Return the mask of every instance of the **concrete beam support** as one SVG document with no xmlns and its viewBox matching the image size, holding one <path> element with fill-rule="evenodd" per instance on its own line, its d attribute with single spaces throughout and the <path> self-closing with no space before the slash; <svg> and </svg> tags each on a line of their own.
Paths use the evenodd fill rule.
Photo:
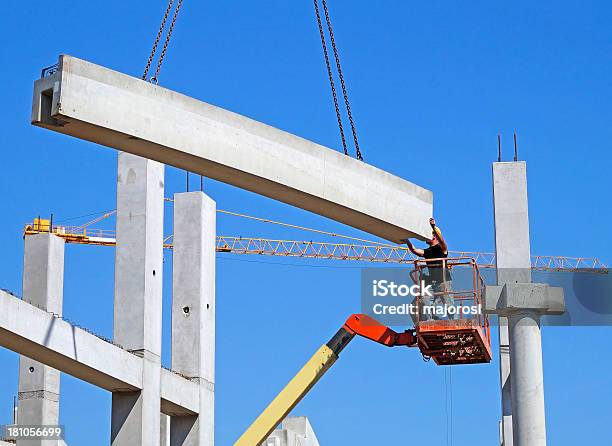
<svg viewBox="0 0 612 446">
<path fill-rule="evenodd" d="M 544 396 L 543 362 L 542 355 L 540 321 L 540 315 L 534 311 L 523 311 L 514 313 L 509 316 L 510 356 L 511 366 L 513 421 L 513 432 L 514 446 L 546 446 L 546 430 Z"/>
<path fill-rule="evenodd" d="M 0 346 L 8 349 L 94 385 L 112 392 L 129 392 L 141 390 L 143 386 L 142 358 L 104 340 L 18 298 L 0 290 Z M 199 385 L 166 369 L 161 370 L 161 411 L 166 414 L 176 416 L 197 414 L 199 410 Z"/>
<path fill-rule="evenodd" d="M 160 446 L 170 446 L 170 417 L 163 413 L 160 416 Z"/>
<path fill-rule="evenodd" d="M 500 377 L 502 388 L 502 441 L 504 446 L 546 446 L 546 433 L 540 319 L 541 313 L 561 314 L 564 310 L 562 290 L 550 288 L 542 284 L 531 284 L 531 273 L 526 166 L 523 162 L 499 162 L 493 164 L 493 186 L 495 221 L 495 232 L 498 286 L 487 290 L 487 298 L 499 295 L 495 303 L 489 301 L 486 307 L 494 307 L 496 313 L 500 315 Z M 509 362 L 503 343 L 507 338 L 509 346 Z M 508 404 L 508 379 L 510 379 L 511 408 Z M 511 432 L 508 424 L 510 417 L 512 421 Z"/>
<path fill-rule="evenodd" d="M 188 377 L 199 385 L 200 401 L 199 416 L 185 417 L 171 417 L 171 446 L 214 446 L 214 393 L 215 371 L 215 249 L 216 227 L 216 202 L 201 192 L 175 194 L 174 201 L 172 330 L 172 369 Z"/>
<path fill-rule="evenodd" d="M 112 397 L 111 442 L 113 446 L 156 446 L 160 445 L 161 340 L 163 237 L 163 212 L 164 166 L 157 162 L 122 152 L 118 156 L 116 247 L 115 276 L 114 340 L 128 350 L 142 358 L 142 389 L 135 392 L 114 392 Z"/>
<path fill-rule="evenodd" d="M 531 274 L 528 208 L 526 173 L 526 165 L 523 161 L 510 163 L 500 162 L 493 164 L 493 190 L 495 233 L 497 280 L 498 286 L 508 282 L 518 282 L 529 283 L 531 279 Z M 502 446 L 513 446 L 511 386 L 511 367 L 509 337 L 509 323 L 506 317 L 500 315 L 498 327 L 500 360 L 500 378 L 502 402 L 502 418 L 501 422 Z"/>
<path fill-rule="evenodd" d="M 499 368 L 501 391 L 501 403 L 502 415 L 500 423 L 500 446 L 512 446 L 513 442 L 512 423 L 512 398 L 510 368 L 510 346 L 508 322 L 508 318 L 503 316 L 498 316 L 498 323 L 499 353 L 500 363 Z"/>
<path fill-rule="evenodd" d="M 60 58 L 57 73 L 35 82 L 31 121 L 35 125 L 145 157 L 221 181 L 324 216 L 395 242 L 408 237 L 427 238 L 432 233 L 427 220 L 432 216 L 433 197 L 431 192 L 382 170 L 322 146 L 245 117 L 196 100 L 153 84 L 64 54 Z"/>
<path fill-rule="evenodd" d="M 47 311 L 61 316 L 63 303 L 64 251 L 64 240 L 51 234 L 39 234 L 25 238 L 24 246 L 23 300 Z M 60 371 L 24 356 L 20 356 L 19 363 L 18 424 L 25 425 L 59 425 Z M 18 446 L 31 446 L 42 445 L 43 440 L 18 440 Z M 58 444 L 57 441 L 49 441 L 44 444 Z"/>
</svg>

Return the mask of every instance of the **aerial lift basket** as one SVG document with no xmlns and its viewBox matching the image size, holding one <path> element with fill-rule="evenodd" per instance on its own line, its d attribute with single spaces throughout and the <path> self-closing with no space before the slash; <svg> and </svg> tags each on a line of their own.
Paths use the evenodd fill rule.
<svg viewBox="0 0 612 446">
<path fill-rule="evenodd" d="M 417 299 L 418 312 L 415 316 L 415 332 L 418 346 L 424 356 L 432 358 L 439 365 L 486 363 L 490 362 L 492 357 L 490 343 L 490 327 L 488 317 L 485 313 L 484 290 L 484 282 L 474 259 L 466 257 L 439 259 L 444 265 L 441 269 L 442 281 L 435 283 L 433 297 L 427 302 L 422 299 Z M 431 268 L 426 260 L 415 260 L 415 270 L 411 274 L 416 283 L 431 283 Z M 435 314 L 431 310 L 436 308 L 439 310 L 446 307 L 446 314 Z M 429 312 L 425 315 L 427 306 L 429 306 Z"/>
</svg>

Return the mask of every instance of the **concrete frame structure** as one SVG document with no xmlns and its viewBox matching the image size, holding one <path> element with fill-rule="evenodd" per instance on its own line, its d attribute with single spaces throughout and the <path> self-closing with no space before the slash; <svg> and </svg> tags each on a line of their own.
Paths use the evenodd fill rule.
<svg viewBox="0 0 612 446">
<path fill-rule="evenodd" d="M 117 216 L 117 241 L 115 283 L 114 344 L 61 319 L 64 241 L 53 234 L 41 234 L 26 238 L 24 269 L 24 295 L 29 296 L 23 300 L 0 290 L 0 345 L 22 354 L 22 363 L 36 364 L 36 372 L 54 373 L 55 379 L 45 383 L 43 390 L 59 392 L 59 372 L 64 372 L 112 392 L 111 443 L 118 446 L 150 445 L 175 446 L 214 446 L 215 272 L 216 203 L 201 192 L 175 194 L 174 222 L 172 330 L 172 371 L 161 368 L 161 291 L 163 200 L 163 164 L 121 152 L 118 157 Z M 273 441 L 282 445 L 304 444 L 318 446 L 314 433 L 306 418 L 286 419 L 285 426 L 272 435 Z M 56 396 L 50 406 L 43 391 L 43 401 L 33 400 L 38 414 L 46 417 L 41 421 L 28 415 L 20 422 L 57 424 L 58 405 Z M 21 403 L 19 409 L 26 414 L 31 406 Z M 24 371 L 23 364 L 20 371 L 20 389 Z"/>
<path fill-rule="evenodd" d="M 214 202 L 200 193 L 177 195 L 175 250 L 172 363 L 176 373 L 161 368 L 161 294 L 163 222 L 163 164 L 133 154 L 142 154 L 307 209 L 393 241 L 409 236 L 424 237 L 429 231 L 422 217 L 431 215 L 431 193 L 385 173 L 308 142 L 244 118 L 95 65 L 64 56 L 57 73 L 36 83 L 33 110 L 33 124 L 110 146 L 120 142 L 130 151 L 119 155 L 117 203 L 117 238 L 114 334 L 115 345 L 61 320 L 61 295 L 56 284 L 63 270 L 54 236 L 47 235 L 46 260 L 36 268 L 48 268 L 55 259 L 57 267 L 45 284 L 27 285 L 24 273 L 24 301 L 0 290 L 0 344 L 32 359 L 20 361 L 20 394 L 42 386 L 42 401 L 36 401 L 36 413 L 51 418 L 58 416 L 56 405 L 48 404 L 60 391 L 53 373 L 65 372 L 113 392 L 112 446 L 153 445 L 211 445 L 213 441 L 214 385 Z M 498 285 L 486 288 L 487 311 L 500 315 L 500 349 L 508 347 L 508 355 L 503 350 L 500 370 L 503 392 L 502 445 L 546 445 L 540 322 L 540 315 L 564 313 L 563 290 L 531 283 L 529 233 L 525 162 L 493 164 L 494 197 Z M 127 90 L 139 93 L 135 102 L 147 112 L 163 114 L 173 100 L 182 104 L 181 116 L 158 128 L 129 106 Z M 206 147 L 200 150 L 196 141 L 185 139 L 176 144 L 168 139 L 169 128 L 187 129 L 192 126 L 199 130 Z M 42 363 L 42 384 L 32 383 L 23 375 L 28 360 Z M 258 176 L 255 170 L 277 161 L 289 164 L 287 171 Z M 242 165 L 243 145 L 260 151 Z M 297 172 L 313 158 L 320 162 L 313 173 Z M 118 111 L 117 116 L 95 100 L 99 96 Z M 194 340 L 196 355 L 188 355 L 187 341 Z M 181 237 L 193 230 L 197 243 Z M 416 212 L 409 217 L 397 210 L 405 207 Z M 142 121 L 126 119 L 126 115 L 134 111 Z M 312 178 L 325 178 L 324 185 L 312 183 Z M 26 249 L 26 265 L 33 264 Z M 32 416 L 24 405 L 24 419 Z M 83 107 L 82 93 L 90 94 Z M 367 200 L 362 197 L 366 191 L 373 195 Z"/>
<path fill-rule="evenodd" d="M 543 284 L 531 284 L 531 271 L 526 166 L 526 162 L 499 162 L 493 164 L 493 186 L 497 279 L 497 286 L 486 286 L 486 308 L 488 312 L 499 316 L 500 379 L 502 394 L 502 416 L 499 442 L 504 446 L 544 446 L 546 442 L 543 371 L 541 344 L 540 316 L 544 314 L 561 314 L 565 311 L 563 290 Z"/>
<path fill-rule="evenodd" d="M 4 347 L 111 392 L 132 392 L 143 388 L 142 369 L 142 358 L 63 320 L 57 316 L 36 307 L 0 289 L 0 346 Z M 198 413 L 199 401 L 198 386 L 191 381 L 171 371 L 161 368 L 160 408 L 162 412 L 169 415 L 194 415 Z"/>
<path fill-rule="evenodd" d="M 292 205 L 338 221 L 397 243 L 408 237 L 427 238 L 432 233 L 427 220 L 432 216 L 433 197 L 430 191 L 372 166 L 322 146 L 250 119 L 138 79 L 64 54 L 59 59 L 57 72 L 35 82 L 31 122 L 35 125 L 138 155 L 215 179 Z"/>
<path fill-rule="evenodd" d="M 61 318 L 64 241 L 50 233 L 26 237 L 24 268 L 24 300 L 0 290 L 0 345 L 21 354 L 20 391 L 31 391 L 42 380 L 42 400 L 28 399 L 26 403 L 20 402 L 21 424 L 30 421 L 36 425 L 36 416 L 45 416 L 46 424 L 57 424 L 57 399 L 59 370 L 112 392 L 111 443 L 116 446 L 153 445 L 213 445 L 214 323 L 214 274 L 215 204 L 202 194 L 196 194 L 202 205 L 201 218 L 191 218 L 192 207 L 183 208 L 180 195 L 177 214 L 178 268 L 192 283 L 204 283 L 202 289 L 189 288 L 189 282 L 181 280 L 175 291 L 177 299 L 193 299 L 193 309 L 200 305 L 205 307 L 196 328 L 175 323 L 173 362 L 181 371 L 171 371 L 161 368 L 161 303 L 164 167 L 161 163 L 120 152 L 118 161 L 117 214 L 117 237 L 115 291 L 114 344 L 70 324 Z M 202 353 L 194 363 L 186 353 L 184 342 L 192 340 L 200 335 Z M 191 265 L 193 246 L 185 246 L 200 231 L 200 253 L 202 262 Z M 36 376 L 44 371 L 43 377 L 35 382 L 23 373 L 27 363 L 35 365 Z M 182 310 L 172 319 L 178 321 L 185 316 Z M 202 417 L 197 416 L 204 408 L 207 413 Z M 189 321 L 198 321 L 194 313 Z M 29 415 L 33 406 L 36 410 L 33 416 Z"/>
</svg>

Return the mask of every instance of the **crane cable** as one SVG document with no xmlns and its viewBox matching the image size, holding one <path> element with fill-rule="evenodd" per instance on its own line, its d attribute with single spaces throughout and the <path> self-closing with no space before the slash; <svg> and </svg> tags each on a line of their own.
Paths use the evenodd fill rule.
<svg viewBox="0 0 612 446">
<path fill-rule="evenodd" d="M 314 0 L 315 9 L 318 25 L 320 35 L 325 59 L 329 80 L 333 98 L 339 129 L 344 152 L 345 155 L 349 155 L 347 148 L 346 140 L 343 127 L 342 120 L 337 97 L 333 75 L 331 68 L 327 47 L 318 4 L 318 0 Z"/>
<path fill-rule="evenodd" d="M 453 394 L 452 371 L 452 367 L 448 367 L 444 369 L 444 405 L 446 424 L 446 442 L 447 446 L 452 446 L 454 442 L 453 431 Z"/>
<path fill-rule="evenodd" d="M 349 121 L 355 146 L 356 154 L 357 159 L 363 161 L 363 157 L 360 149 L 354 120 L 352 114 L 345 81 L 341 66 L 339 54 L 336 44 L 328 7 L 326 0 L 321 0 L 325 16 L 327 28 L 330 36 L 330 40 L 335 60 L 339 78 Z M 314 0 L 314 6 L 327 69 L 340 132 L 343 147 L 345 155 L 348 155 L 346 140 L 336 92 L 335 84 L 331 68 L 325 35 L 323 28 L 319 6 L 319 0 Z"/>
<path fill-rule="evenodd" d="M 168 47 L 170 42 L 177 18 L 182 6 L 183 0 L 178 0 L 164 43 L 161 53 L 158 60 L 154 74 L 150 79 L 151 82 L 157 84 L 160 70 L 167 52 Z M 154 58 L 169 16 L 175 0 L 169 0 L 168 4 L 157 34 L 143 74 L 141 79 L 146 80 Z"/>
</svg>

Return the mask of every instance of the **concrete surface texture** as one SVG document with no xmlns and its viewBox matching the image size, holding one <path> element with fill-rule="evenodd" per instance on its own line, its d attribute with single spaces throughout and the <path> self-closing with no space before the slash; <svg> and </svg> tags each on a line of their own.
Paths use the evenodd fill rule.
<svg viewBox="0 0 612 446">
<path fill-rule="evenodd" d="M 199 416 L 171 417 L 171 445 L 214 446 L 214 397 L 215 367 L 215 277 L 216 203 L 202 192 L 175 193 L 174 201 L 173 262 L 172 295 L 172 335 L 171 339 L 172 357 L 172 369 L 186 376 L 199 386 L 200 403 Z"/>
<path fill-rule="evenodd" d="M 512 163 L 501 163 L 493 163 L 493 191 L 495 234 L 497 284 L 513 281 L 524 282 L 531 282 L 531 270 L 528 210 L 528 201 L 526 183 L 526 164 L 522 162 Z M 512 417 L 512 395 L 510 370 L 511 364 L 508 319 L 504 316 L 499 316 L 498 331 L 500 359 L 500 375 L 502 414 L 500 429 L 500 445 L 513 446 Z"/>
<path fill-rule="evenodd" d="M 526 168 L 526 163 L 522 161 L 517 162 L 501 162 L 493 163 L 493 187 L 494 209 L 496 264 L 498 276 L 498 283 L 513 282 L 531 283 L 531 261 L 528 202 Z M 514 277 L 507 277 L 510 273 Z"/>
<path fill-rule="evenodd" d="M 502 410 L 501 443 L 505 446 L 546 446 L 546 431 L 540 319 L 541 314 L 562 314 L 564 310 L 563 293 L 561 289 L 554 289 L 542 284 L 532 284 L 529 232 L 526 166 L 524 162 L 493 163 L 493 183 L 497 272 L 497 286 L 487 290 L 487 299 L 494 296 L 496 311 L 500 316 L 500 376 L 502 391 Z"/>
<path fill-rule="evenodd" d="M 94 335 L 26 302 L 0 289 L 0 346 L 4 347 L 111 392 L 124 391 L 134 391 L 142 388 L 142 358 L 116 346 Z M 194 415 L 198 413 L 199 407 L 198 386 L 191 381 L 166 369 L 161 369 L 161 412 L 171 415 Z"/>
<path fill-rule="evenodd" d="M 121 73 L 63 54 L 56 73 L 35 82 L 31 121 L 35 125 L 142 156 L 228 183 L 330 218 L 394 242 L 409 237 L 430 237 L 431 231 L 427 221 L 432 215 L 433 197 L 430 191 L 377 168 L 317 144 L 245 117 Z"/>
<path fill-rule="evenodd" d="M 287 417 L 282 423 L 279 429 L 275 430 L 261 446 L 319 446 L 319 442 L 307 417 Z"/>
<path fill-rule="evenodd" d="M 118 157 L 117 215 L 117 237 L 115 287 L 114 344 L 71 324 L 60 317 L 62 304 L 64 240 L 50 234 L 30 235 L 26 240 L 24 264 L 24 300 L 0 290 L 0 345 L 23 355 L 20 371 L 20 422 L 57 424 L 59 393 L 59 373 L 64 372 L 112 392 L 111 443 L 116 446 L 153 445 L 212 445 L 214 429 L 214 352 L 215 202 L 201 193 L 178 194 L 175 214 L 177 237 L 175 244 L 176 285 L 174 289 L 172 364 L 179 370 L 172 371 L 161 368 L 161 314 L 164 166 L 157 162 L 123 152 Z"/>
<path fill-rule="evenodd" d="M 64 251 L 64 240 L 51 234 L 38 234 L 24 239 L 24 265 L 23 282 L 24 300 L 29 303 L 47 311 L 61 316 L 63 303 Z M 18 422 L 23 425 L 59 425 L 60 371 L 25 356 L 21 355 L 19 359 Z M 17 446 L 39 446 L 43 444 L 43 440 L 17 440 Z M 44 445 L 55 446 L 60 444 L 58 440 L 44 441 Z"/>
<path fill-rule="evenodd" d="M 112 392 L 111 445 L 116 446 L 155 446 L 160 444 L 160 422 L 162 310 L 163 219 L 164 189 L 164 167 L 161 163 L 120 151 L 118 158 L 115 270 L 114 340 L 126 349 L 142 358 L 142 387 L 134 392 Z"/>
</svg>

